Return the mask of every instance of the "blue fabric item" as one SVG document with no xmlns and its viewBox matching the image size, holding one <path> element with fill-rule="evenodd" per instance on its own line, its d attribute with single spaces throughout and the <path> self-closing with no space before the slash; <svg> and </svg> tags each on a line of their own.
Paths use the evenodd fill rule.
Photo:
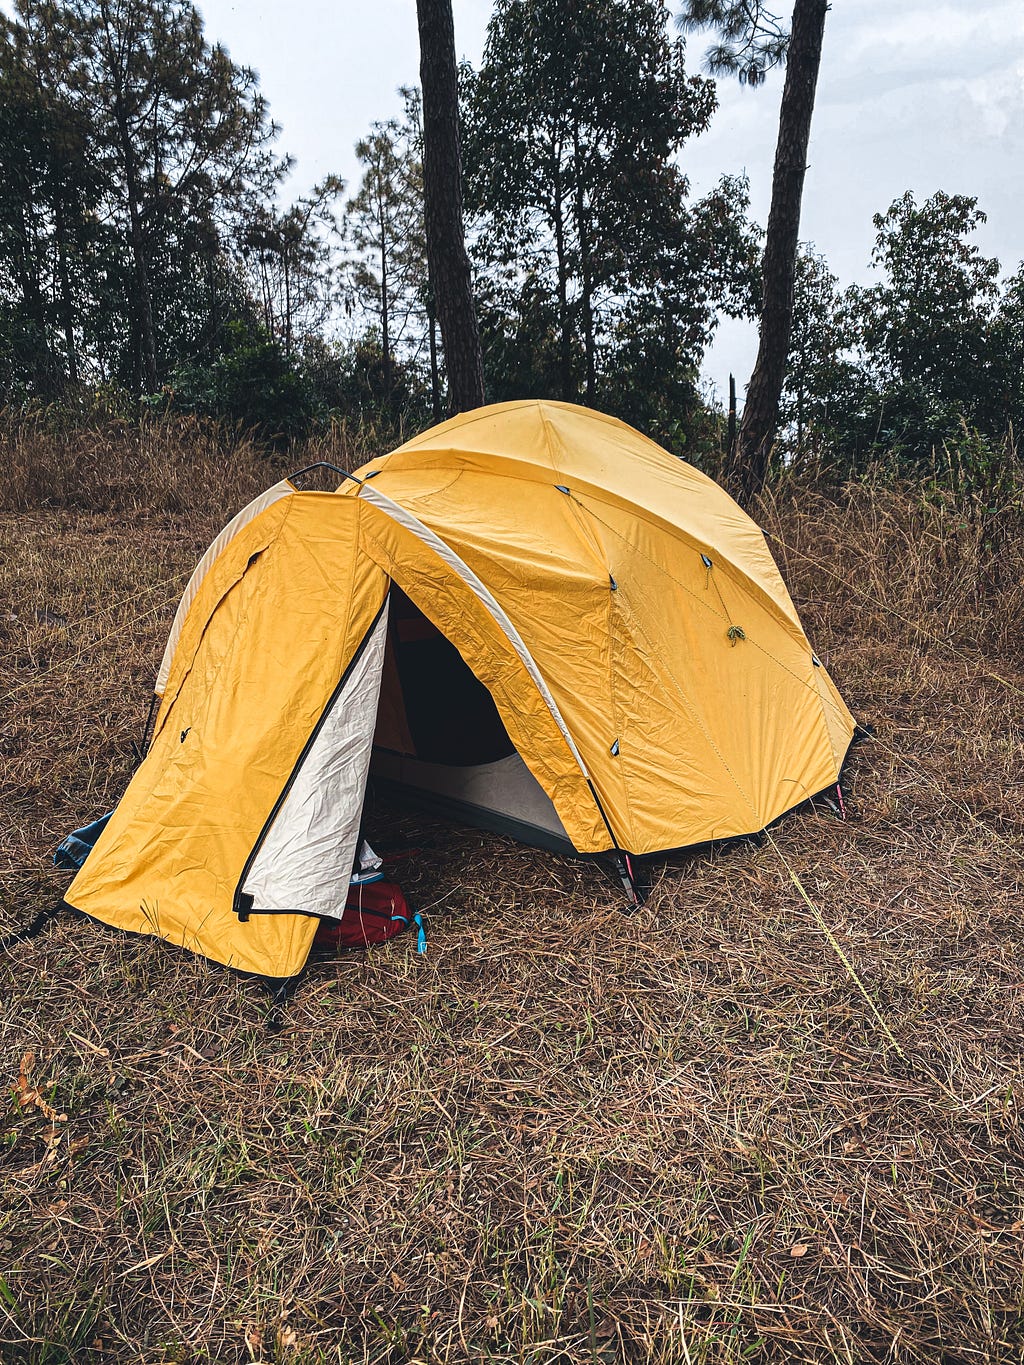
<svg viewBox="0 0 1024 1365">
<path fill-rule="evenodd" d="M 426 936 L 420 913 L 418 912 L 413 915 L 413 921 L 416 925 L 418 929 L 417 942 L 417 952 L 420 954 L 425 954 L 427 950 Z"/>
<path fill-rule="evenodd" d="M 385 880 L 384 872 L 379 870 L 367 873 L 353 873 L 350 877 L 350 885 L 354 886 L 365 885 Z"/>
<path fill-rule="evenodd" d="M 110 819 L 113 812 L 109 813 L 87 825 L 74 830 L 58 847 L 54 854 L 53 861 L 55 867 L 75 871 L 81 868 Z"/>
</svg>

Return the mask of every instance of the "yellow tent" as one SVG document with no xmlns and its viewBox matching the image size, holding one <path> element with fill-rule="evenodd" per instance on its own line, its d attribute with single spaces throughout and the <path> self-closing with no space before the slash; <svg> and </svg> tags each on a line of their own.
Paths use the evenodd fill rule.
<svg viewBox="0 0 1024 1365">
<path fill-rule="evenodd" d="M 760 530 L 719 486 L 618 420 L 560 402 L 515 402 L 464 413 L 364 466 L 333 494 L 301 492 L 285 480 L 237 515 L 197 566 L 176 615 L 155 689 L 160 701 L 150 750 L 66 899 L 72 906 L 120 928 L 159 935 L 228 965 L 278 979 L 301 971 L 320 917 L 341 914 L 353 865 L 367 774 L 441 809 L 547 847 L 612 856 L 629 884 L 633 858 L 754 831 L 837 780 L 855 723 L 808 641 Z"/>
</svg>

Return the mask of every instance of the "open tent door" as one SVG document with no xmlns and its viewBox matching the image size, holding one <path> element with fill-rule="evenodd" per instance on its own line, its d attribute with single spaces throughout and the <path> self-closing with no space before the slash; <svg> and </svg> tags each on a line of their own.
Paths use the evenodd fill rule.
<svg viewBox="0 0 1024 1365">
<path fill-rule="evenodd" d="M 573 852 L 573 847 L 551 801 L 516 750 L 489 692 L 472 672 L 455 647 L 398 587 L 394 586 L 371 770 L 375 788 L 454 820 L 506 834 L 523 842 L 560 852 Z"/>
<path fill-rule="evenodd" d="M 304 965 L 321 913 L 339 913 L 346 899 L 361 810 L 384 652 L 388 577 L 358 548 L 363 505 L 328 494 L 299 494 L 278 500 L 251 520 L 225 547 L 203 579 L 182 623 L 150 749 L 65 899 L 71 906 L 123 930 L 153 934 L 229 966 L 274 978 L 291 977 Z"/>
<path fill-rule="evenodd" d="M 234 905 L 241 916 L 296 912 L 322 916 L 341 915 L 356 852 L 379 693 L 387 629 L 388 603 L 386 598 L 373 625 L 364 636 L 308 740 L 244 867 Z"/>
</svg>

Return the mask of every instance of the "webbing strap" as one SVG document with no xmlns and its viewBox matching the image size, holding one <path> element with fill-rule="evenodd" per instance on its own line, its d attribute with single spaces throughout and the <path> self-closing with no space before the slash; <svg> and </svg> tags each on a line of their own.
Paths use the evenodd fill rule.
<svg viewBox="0 0 1024 1365">
<path fill-rule="evenodd" d="M 0 954 L 7 954 L 14 947 L 40 935 L 59 914 L 66 908 L 65 902 L 62 900 L 39 912 L 26 928 L 0 939 Z"/>
</svg>

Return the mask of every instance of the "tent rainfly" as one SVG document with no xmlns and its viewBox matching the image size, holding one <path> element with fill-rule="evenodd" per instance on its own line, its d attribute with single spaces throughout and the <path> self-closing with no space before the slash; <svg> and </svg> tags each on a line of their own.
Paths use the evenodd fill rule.
<svg viewBox="0 0 1024 1365">
<path fill-rule="evenodd" d="M 630 886 L 634 858 L 761 830 L 783 812 L 836 783 L 856 725 L 811 646 L 760 530 L 719 486 L 620 421 L 568 404 L 524 400 L 460 414 L 361 468 L 334 493 L 303 492 L 284 480 L 251 503 L 220 534 L 195 570 L 176 613 L 155 688 L 159 704 L 148 753 L 65 899 L 72 907 L 120 929 L 157 935 L 229 966 L 278 980 L 301 971 L 321 916 L 339 915 L 346 899 L 368 774 L 455 816 L 551 849 L 611 857 Z"/>
</svg>

